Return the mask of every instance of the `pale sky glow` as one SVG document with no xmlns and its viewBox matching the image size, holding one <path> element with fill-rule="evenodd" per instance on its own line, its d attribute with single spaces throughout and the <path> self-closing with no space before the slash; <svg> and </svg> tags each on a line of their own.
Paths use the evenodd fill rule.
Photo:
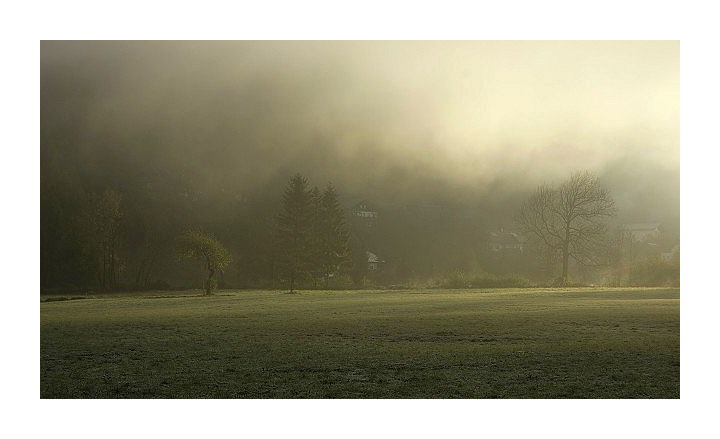
<svg viewBox="0 0 720 439">
<path fill-rule="evenodd" d="M 529 188 L 548 179 L 560 178 L 582 167 L 601 174 L 637 165 L 666 176 L 647 178 L 668 185 L 657 189 L 675 201 L 680 193 L 674 178 L 679 174 L 679 42 L 285 42 L 43 42 L 42 54 L 45 121 L 67 114 L 78 118 L 80 129 L 72 144 L 99 160 L 107 156 L 107 148 L 115 148 L 119 157 L 146 165 L 156 160 L 169 169 L 194 169 L 194 184 L 236 186 L 247 190 L 293 168 L 323 181 L 331 180 L 351 191 L 386 186 L 386 181 L 409 184 L 409 177 L 430 176 L 438 182 L 483 190 L 499 180 L 512 181 L 514 187 Z"/>
<path fill-rule="evenodd" d="M 387 43 L 387 51 L 372 50 L 369 43 L 363 44 L 362 57 L 353 64 L 367 68 L 372 80 L 359 79 L 360 94 L 371 93 L 376 82 L 394 90 L 391 99 L 398 101 L 400 128 L 415 127 L 405 132 L 410 136 L 423 134 L 432 139 L 430 150 L 440 149 L 453 164 L 474 163 L 501 153 L 516 157 L 513 165 L 523 165 L 546 153 L 555 153 L 559 147 L 565 150 L 554 158 L 554 166 L 564 168 L 580 157 L 596 166 L 621 154 L 637 154 L 671 167 L 676 167 L 679 156 L 679 44 L 674 42 L 439 42 L 435 43 Z"/>
</svg>

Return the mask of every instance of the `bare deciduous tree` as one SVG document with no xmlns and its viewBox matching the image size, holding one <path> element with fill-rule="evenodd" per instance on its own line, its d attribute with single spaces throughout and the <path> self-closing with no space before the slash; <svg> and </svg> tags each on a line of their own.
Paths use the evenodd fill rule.
<svg viewBox="0 0 720 439">
<path fill-rule="evenodd" d="M 107 190 L 100 194 L 91 194 L 88 205 L 79 217 L 79 222 L 85 234 L 86 242 L 83 249 L 89 267 L 97 265 L 97 283 L 102 290 L 113 290 L 118 288 L 121 269 L 123 265 L 121 255 L 124 213 L 123 204 L 123 194 L 114 190 Z"/>
<path fill-rule="evenodd" d="M 616 214 L 615 203 L 607 190 L 599 185 L 597 177 L 588 172 L 577 172 L 555 189 L 546 185 L 540 186 L 530 198 L 523 203 L 516 217 L 517 222 L 525 233 L 535 238 L 544 246 L 562 256 L 562 281 L 566 283 L 568 276 L 568 264 L 571 257 L 582 265 L 597 264 L 603 246 L 606 233 L 605 219 Z"/>
</svg>

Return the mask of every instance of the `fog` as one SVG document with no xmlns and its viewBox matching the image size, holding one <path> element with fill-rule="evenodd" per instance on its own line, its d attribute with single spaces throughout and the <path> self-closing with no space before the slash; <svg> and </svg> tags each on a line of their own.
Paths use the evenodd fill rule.
<svg viewBox="0 0 720 439">
<path fill-rule="evenodd" d="M 483 216 L 483 228 L 508 224 L 522 199 L 538 184 L 560 180 L 577 170 L 589 170 L 598 175 L 617 201 L 619 222 L 659 222 L 676 231 L 679 223 L 679 42 L 42 42 L 41 47 L 41 177 L 44 197 L 78 188 L 88 193 L 110 187 L 125 191 L 148 185 L 192 193 L 209 200 L 207 213 L 222 215 L 230 200 L 279 199 L 279 191 L 293 173 L 300 172 L 318 186 L 332 180 L 347 205 L 363 198 L 382 206 L 437 205 L 452 209 L 477 209 Z"/>
</svg>

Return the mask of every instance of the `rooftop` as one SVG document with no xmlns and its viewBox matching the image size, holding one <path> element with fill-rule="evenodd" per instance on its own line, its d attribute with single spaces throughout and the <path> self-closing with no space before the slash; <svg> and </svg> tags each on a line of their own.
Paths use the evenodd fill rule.
<svg viewBox="0 0 720 439">
<path fill-rule="evenodd" d="M 659 228 L 661 224 L 659 223 L 633 223 L 629 224 L 623 224 L 623 230 L 634 231 L 651 231 Z"/>
<path fill-rule="evenodd" d="M 490 242 L 504 244 L 513 244 L 522 243 L 522 240 L 518 234 L 513 232 L 500 231 L 496 232 L 490 232 Z"/>
</svg>

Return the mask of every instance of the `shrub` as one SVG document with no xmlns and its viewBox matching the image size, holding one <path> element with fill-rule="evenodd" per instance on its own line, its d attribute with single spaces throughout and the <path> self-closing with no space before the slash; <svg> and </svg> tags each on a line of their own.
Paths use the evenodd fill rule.
<svg viewBox="0 0 720 439">
<path fill-rule="evenodd" d="M 526 279 L 517 275 L 499 276 L 489 273 L 483 271 L 469 272 L 462 270 L 455 270 L 448 275 L 435 285 L 440 288 L 504 288 L 527 287 L 531 283 Z"/>
<path fill-rule="evenodd" d="M 670 263 L 657 259 L 651 258 L 646 260 L 641 261 L 628 265 L 619 268 L 616 275 L 614 284 L 622 286 L 665 286 L 680 287 L 680 268 L 679 263 Z"/>
</svg>

